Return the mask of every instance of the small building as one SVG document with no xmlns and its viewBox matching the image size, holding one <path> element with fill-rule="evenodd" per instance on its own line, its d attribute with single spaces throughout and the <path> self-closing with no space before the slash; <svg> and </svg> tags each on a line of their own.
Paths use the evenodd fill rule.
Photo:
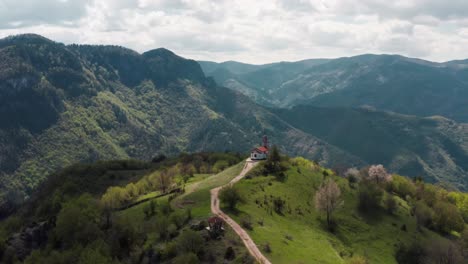
<svg viewBox="0 0 468 264">
<path fill-rule="evenodd" d="M 268 140 L 267 136 L 264 136 L 263 139 L 263 146 L 258 147 L 254 148 L 251 152 L 251 157 L 250 155 L 251 160 L 263 160 L 267 159 L 269 150 L 268 145 Z"/>
<path fill-rule="evenodd" d="M 208 219 L 208 225 L 206 228 L 212 238 L 218 238 L 223 235 L 224 231 L 224 220 L 217 216 L 213 216 Z"/>
</svg>

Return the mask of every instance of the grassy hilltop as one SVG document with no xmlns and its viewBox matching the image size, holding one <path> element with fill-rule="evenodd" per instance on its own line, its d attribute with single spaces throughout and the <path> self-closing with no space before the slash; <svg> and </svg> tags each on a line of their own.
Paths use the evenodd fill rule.
<svg viewBox="0 0 468 264">
<path fill-rule="evenodd" d="M 29 202 L 17 209 L 16 213 L 0 222 L 0 255 L 3 263 L 97 263 L 191 263 L 254 263 L 237 235 L 229 227 L 220 238 L 212 237 L 204 228 L 210 215 L 210 189 L 227 183 L 241 172 L 244 164 L 242 156 L 225 153 L 199 153 L 170 158 L 159 156 L 152 162 L 126 160 L 73 165 L 49 178 L 37 191 Z M 446 190 L 441 187 L 396 175 L 387 175 L 375 183 L 374 169 L 350 169 L 342 176 L 311 161 L 301 158 L 290 158 L 276 155 L 277 159 L 261 162 L 242 180 L 232 187 L 239 197 L 237 205 L 231 208 L 221 190 L 222 208 L 247 230 L 262 252 L 274 263 L 426 263 L 427 259 L 450 253 L 455 263 L 463 263 L 467 247 L 468 195 Z M 340 191 L 337 209 L 332 214 L 329 226 L 323 211 L 318 210 L 315 198 L 325 183 L 336 183 Z M 18 234 L 25 234 L 25 227 L 35 227 L 46 222 L 50 224 L 46 229 L 38 229 L 46 235 L 40 238 L 31 238 L 35 246 L 17 247 Z"/>
</svg>

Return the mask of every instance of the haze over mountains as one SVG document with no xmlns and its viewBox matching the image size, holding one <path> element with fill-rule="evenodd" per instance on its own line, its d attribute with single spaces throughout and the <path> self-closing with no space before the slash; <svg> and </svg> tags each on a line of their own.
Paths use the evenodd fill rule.
<svg viewBox="0 0 468 264">
<path fill-rule="evenodd" d="M 261 65 L 249 65 L 233 62 L 220 63 L 204 62 L 199 62 L 206 74 L 212 77 L 220 84 L 253 97 L 258 102 L 267 106 L 288 107 L 303 104 L 328 107 L 359 107 L 364 105 L 405 114 L 423 116 L 441 115 L 460 122 L 468 122 L 468 65 L 466 61 L 452 61 L 444 63 L 438 63 L 404 57 L 396 55 L 363 55 L 355 57 L 334 59 L 309 60 Z"/>
<path fill-rule="evenodd" d="M 156 49 L 141 54 L 119 46 L 62 45 L 37 35 L 21 35 L 0 40 L 0 174 L 4 200 L 12 193 L 4 190 L 21 190 L 29 193 L 49 174 L 72 163 L 98 160 L 131 158 L 150 159 L 160 153 L 171 155 L 186 151 L 235 151 L 246 153 L 259 142 L 263 134 L 267 134 L 273 143 L 290 155 L 302 155 L 328 166 L 363 166 L 367 164 L 382 163 L 396 173 L 400 172 L 412 176 L 423 176 L 429 181 L 445 181 L 461 189 L 466 189 L 468 181 L 468 125 L 461 123 L 468 121 L 468 73 L 463 61 L 438 64 L 395 56 L 378 56 L 370 55 L 332 60 L 324 59 L 256 66 L 231 62 L 220 64 L 194 61 L 180 57 L 165 49 Z M 348 107 L 372 106 L 377 109 L 348 109 Z M 384 113 L 379 110 L 391 110 L 402 114 Z M 424 118 L 433 114 L 447 117 Z M 278 106 L 292 109 L 273 109 Z"/>
</svg>

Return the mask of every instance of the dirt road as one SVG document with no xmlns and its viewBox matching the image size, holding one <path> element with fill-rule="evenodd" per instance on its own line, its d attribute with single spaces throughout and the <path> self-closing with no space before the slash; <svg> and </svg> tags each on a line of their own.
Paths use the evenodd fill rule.
<svg viewBox="0 0 468 264">
<path fill-rule="evenodd" d="M 239 236 L 252 256 L 261 264 L 272 264 L 260 251 L 257 246 L 245 230 L 231 218 L 223 212 L 222 212 L 220 208 L 220 204 L 218 196 L 220 190 L 227 185 L 231 185 L 237 182 L 243 178 L 249 170 L 253 168 L 257 163 L 248 159 L 243 169 L 240 174 L 233 179 L 227 184 L 223 186 L 218 187 L 211 190 L 211 209 L 212 213 L 223 219 Z"/>
</svg>

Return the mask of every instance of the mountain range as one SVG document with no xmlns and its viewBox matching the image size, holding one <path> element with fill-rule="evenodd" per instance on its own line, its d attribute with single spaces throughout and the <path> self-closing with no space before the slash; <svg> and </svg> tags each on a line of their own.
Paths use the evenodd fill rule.
<svg viewBox="0 0 468 264">
<path fill-rule="evenodd" d="M 148 160 L 159 154 L 172 155 L 183 152 L 208 151 L 232 151 L 246 153 L 261 140 L 262 135 L 267 134 L 271 142 L 290 155 L 299 155 L 316 160 L 327 166 L 362 166 L 380 162 L 390 168 L 392 172 L 425 177 L 429 182 L 444 181 L 460 189 L 466 189 L 468 166 L 468 125 L 462 123 L 468 119 L 467 87 L 468 75 L 463 61 L 438 64 L 395 56 L 377 56 L 371 55 L 333 60 L 321 59 L 288 63 L 284 62 L 258 66 L 231 62 L 222 63 L 200 62 L 183 58 L 166 49 L 156 49 L 141 54 L 127 48 L 116 46 L 64 45 L 37 35 L 28 34 L 9 37 L 0 40 L 0 172 L 2 201 L 10 201 L 19 194 L 28 195 L 49 175 L 59 169 L 76 162 L 91 162 L 96 160 L 137 158 Z"/>
<path fill-rule="evenodd" d="M 262 65 L 249 65 L 233 62 L 218 63 L 206 62 L 200 62 L 205 74 L 212 77 L 220 84 L 248 95 L 255 99 L 259 103 L 267 106 L 284 107 L 289 108 L 297 105 L 306 104 L 324 107 L 354 107 L 369 106 L 381 110 L 425 117 L 439 115 L 461 122 L 468 122 L 468 61 L 453 61 L 442 63 L 432 62 L 395 55 L 362 55 L 348 58 L 308 60 L 293 62 L 286 62 Z"/>
</svg>

